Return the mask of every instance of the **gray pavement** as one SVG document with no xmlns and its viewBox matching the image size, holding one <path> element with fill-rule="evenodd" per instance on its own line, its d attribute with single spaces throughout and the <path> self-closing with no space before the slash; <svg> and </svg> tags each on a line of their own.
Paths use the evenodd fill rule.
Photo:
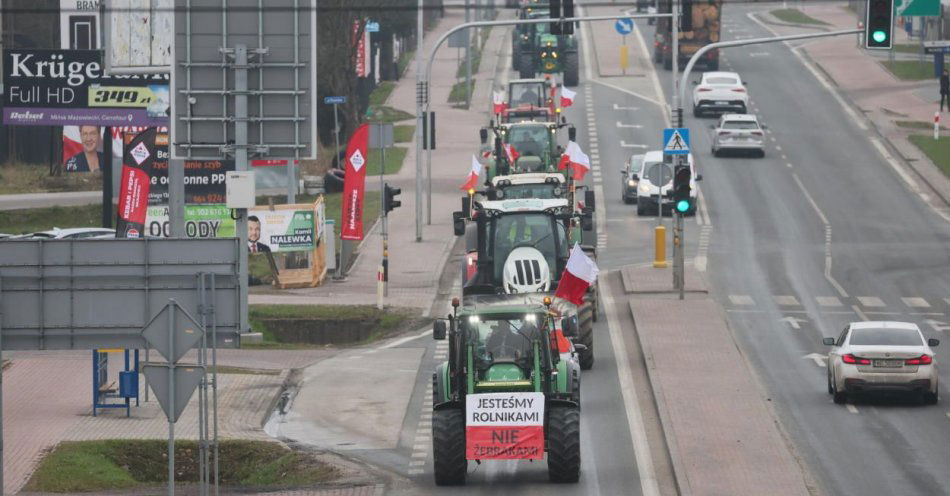
<svg viewBox="0 0 950 496">
<path fill-rule="evenodd" d="M 0 195 L 0 210 L 10 210 L 40 208 L 56 206 L 76 206 L 92 204 L 101 202 L 102 196 L 102 191 L 81 191 L 75 192 L 35 193 Z"/>
</svg>

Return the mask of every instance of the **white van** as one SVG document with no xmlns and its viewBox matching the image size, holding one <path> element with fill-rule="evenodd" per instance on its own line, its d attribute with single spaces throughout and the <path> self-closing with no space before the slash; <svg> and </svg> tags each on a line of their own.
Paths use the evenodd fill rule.
<svg viewBox="0 0 950 496">
<path fill-rule="evenodd" d="M 672 200 L 668 196 L 671 192 L 673 184 L 673 162 L 664 162 L 663 151 L 655 150 L 645 154 L 637 188 L 637 212 L 639 216 L 660 214 L 659 209 L 661 205 L 664 212 L 672 212 Z M 692 206 L 686 215 L 690 216 L 695 214 L 696 210 L 697 181 L 701 180 L 701 175 L 697 175 L 692 154 L 688 154 L 688 163 L 691 169 L 690 192 Z M 662 177 L 669 179 L 661 185 L 654 184 L 651 180 L 651 171 L 657 163 L 668 170 Z"/>
</svg>

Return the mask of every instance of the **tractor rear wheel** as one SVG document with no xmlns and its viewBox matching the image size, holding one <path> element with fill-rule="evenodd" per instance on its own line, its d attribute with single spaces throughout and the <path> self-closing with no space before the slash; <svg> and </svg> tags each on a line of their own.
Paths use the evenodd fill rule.
<svg viewBox="0 0 950 496">
<path fill-rule="evenodd" d="M 525 79 L 533 78 L 535 75 L 534 59 L 536 54 L 529 52 L 522 52 L 520 55 L 519 65 L 518 69 L 520 78 Z"/>
<path fill-rule="evenodd" d="M 565 54 L 564 65 L 564 85 L 574 87 L 579 84 L 579 61 L 578 54 L 575 50 L 574 52 L 568 52 Z"/>
<path fill-rule="evenodd" d="M 547 429 L 548 465 L 549 478 L 552 482 L 563 483 L 575 483 L 579 480 L 581 456 L 580 451 L 580 411 L 578 407 L 560 406 L 554 406 L 549 409 Z"/>
<path fill-rule="evenodd" d="M 578 351 L 578 358 L 582 370 L 587 370 L 591 369 L 594 363 L 593 336 L 593 323 L 592 306 L 590 302 L 586 301 L 578 310 L 578 342 L 586 346 L 586 350 Z"/>
<path fill-rule="evenodd" d="M 461 409 L 445 409 L 434 411 L 432 421 L 434 473 L 436 484 L 440 486 L 451 485 L 464 485 L 467 471 L 465 428 L 465 415 Z"/>
</svg>

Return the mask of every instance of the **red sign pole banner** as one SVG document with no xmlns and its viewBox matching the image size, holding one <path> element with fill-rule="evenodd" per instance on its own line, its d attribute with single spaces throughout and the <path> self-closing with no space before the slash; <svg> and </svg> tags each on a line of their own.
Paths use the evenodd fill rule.
<svg viewBox="0 0 950 496">
<path fill-rule="evenodd" d="M 470 394 L 466 396 L 466 459 L 471 460 L 500 459 L 542 459 L 544 455 L 544 394 L 536 391 L 531 393 L 496 393 Z"/>
<path fill-rule="evenodd" d="M 149 187 L 151 179 L 151 172 L 152 164 L 157 157 L 156 140 L 157 132 L 155 128 L 149 128 L 137 134 L 126 134 L 123 156 L 123 165 L 120 185 L 116 235 L 117 238 L 136 238 L 143 237 L 147 213 Z"/>
<path fill-rule="evenodd" d="M 342 212 L 341 240 L 363 240 L 363 204 L 365 185 L 368 139 L 368 123 L 359 126 L 347 145 Z"/>
</svg>

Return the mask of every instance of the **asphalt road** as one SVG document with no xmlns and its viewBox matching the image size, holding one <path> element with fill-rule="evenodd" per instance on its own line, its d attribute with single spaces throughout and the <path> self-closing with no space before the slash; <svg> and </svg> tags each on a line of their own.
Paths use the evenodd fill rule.
<svg viewBox="0 0 950 496">
<path fill-rule="evenodd" d="M 950 223 L 930 209 L 877 150 L 872 134 L 850 117 L 832 95 L 784 44 L 728 48 L 721 69 L 739 72 L 748 85 L 754 111 L 768 128 L 766 158 L 712 158 L 708 126 L 715 120 L 687 117 L 713 227 L 708 265 L 712 283 L 744 351 L 763 381 L 787 432 L 824 493 L 838 495 L 945 494 L 950 483 L 946 462 L 950 457 L 950 413 L 945 403 L 927 408 L 901 398 L 866 399 L 846 406 L 834 405 L 826 391 L 826 367 L 820 356 L 828 351 L 820 343 L 822 336 L 837 336 L 850 320 L 905 320 L 918 323 L 928 337 L 944 337 L 934 330 L 950 321 Z M 773 35 L 745 15 L 768 6 L 729 6 L 725 11 L 723 40 Z M 941 383 L 950 385 L 950 369 L 941 371 Z M 669 88 L 669 72 L 660 71 L 664 88 Z M 946 348 L 937 348 L 938 358 L 947 356 Z"/>
</svg>

